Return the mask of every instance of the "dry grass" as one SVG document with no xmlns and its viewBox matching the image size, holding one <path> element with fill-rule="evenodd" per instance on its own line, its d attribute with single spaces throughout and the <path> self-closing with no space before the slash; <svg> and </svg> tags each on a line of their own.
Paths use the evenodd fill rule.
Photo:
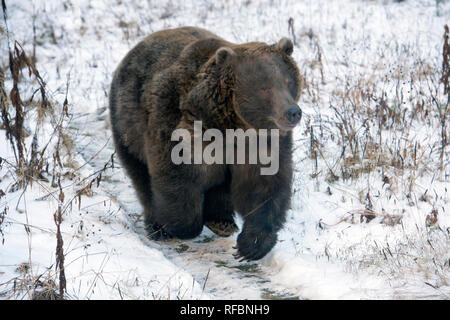
<svg viewBox="0 0 450 320">
<path fill-rule="evenodd" d="M 325 82 L 323 74 L 319 43 L 311 40 L 311 51 L 317 53 L 315 58 L 308 62 L 311 72 L 305 75 L 308 85 L 305 91 L 312 104 L 316 106 L 315 114 L 306 119 L 307 129 L 304 134 L 309 137 L 310 158 L 315 162 L 311 177 L 315 179 L 321 174 L 329 184 L 338 181 L 355 181 L 369 175 L 374 172 L 380 173 L 384 183 L 394 186 L 402 185 L 407 176 L 407 193 L 411 194 L 415 189 L 415 181 L 428 174 L 437 174 L 438 181 L 445 181 L 450 173 L 445 170 L 449 167 L 448 135 L 449 135 L 448 117 L 450 113 L 448 82 L 448 27 L 446 27 L 443 46 L 442 67 L 438 60 L 425 62 L 414 58 L 414 51 L 406 51 L 407 57 L 411 59 L 406 66 L 397 66 L 395 70 L 378 68 L 381 62 L 374 63 L 372 72 L 349 79 L 343 79 L 331 92 L 327 97 L 330 112 L 323 112 L 320 106 L 327 103 L 321 99 L 321 83 Z M 417 128 L 427 132 L 422 135 L 416 133 Z M 314 39 L 313 32 L 302 35 Z M 402 72 L 409 67 L 410 73 Z"/>
<path fill-rule="evenodd" d="M 445 185 L 450 177 L 449 123 L 450 109 L 449 70 L 450 50 L 448 42 L 449 32 L 445 25 L 442 41 L 442 57 L 431 57 L 426 61 L 417 57 L 414 48 L 405 48 L 391 59 L 399 64 L 383 68 L 384 57 L 370 65 L 364 66 L 368 71 L 357 76 L 339 79 L 325 99 L 321 93 L 327 82 L 324 78 L 317 52 L 321 52 L 319 43 L 311 41 L 309 50 L 313 61 L 305 61 L 304 65 L 311 65 L 310 71 L 304 75 L 308 83 L 305 93 L 315 111 L 307 119 L 307 129 L 303 132 L 309 138 L 302 143 L 309 148 L 309 158 L 302 161 L 312 162 L 305 167 L 311 168 L 310 178 L 314 181 L 315 191 L 326 189 L 328 194 L 332 195 L 330 187 L 343 184 L 354 184 L 354 188 L 360 188 L 357 198 L 360 209 L 351 210 L 331 224 L 320 221 L 319 228 L 334 228 L 343 223 L 379 223 L 389 227 L 400 226 L 404 233 L 401 239 L 387 237 L 384 243 L 375 242 L 369 233 L 361 243 L 342 247 L 338 244 L 325 246 L 325 256 L 346 262 L 349 271 L 370 270 L 375 274 L 383 274 L 386 278 L 409 284 L 421 281 L 412 276 L 420 274 L 426 280 L 425 284 L 437 292 L 438 296 L 449 298 L 444 288 L 449 286 L 448 265 L 448 247 L 450 231 L 439 228 L 440 216 L 448 215 L 442 198 L 444 190 L 438 195 L 424 186 L 424 180 Z M 424 217 L 422 225 L 416 227 L 417 232 L 412 235 L 404 229 L 404 217 L 412 212 L 420 211 L 420 203 L 426 203 L 433 209 Z M 407 202 L 407 207 L 393 214 L 386 212 L 384 206 Z M 397 297 L 408 297 L 408 289 L 399 287 L 394 290 Z M 411 293 L 412 297 L 430 298 L 424 293 Z M 324 111 L 323 106 L 328 104 L 329 110 Z M 378 183 L 373 184 L 374 179 L 378 179 Z"/>
<path fill-rule="evenodd" d="M 14 176 L 14 184 L 9 186 L 8 190 L 0 190 L 0 198 L 7 192 L 22 190 L 16 209 L 21 201 L 25 202 L 24 195 L 28 187 L 35 183 L 48 192 L 43 198 L 57 203 L 57 211 L 52 213 L 56 228 L 55 272 L 51 271 L 51 267 L 42 274 L 34 275 L 31 258 L 31 235 L 29 221 L 24 226 L 27 231 L 29 246 L 29 261 L 18 266 L 17 270 L 21 275 L 0 285 L 0 287 L 6 288 L 0 295 L 10 298 L 47 299 L 65 299 L 66 283 L 64 257 L 64 243 L 60 228 L 64 214 L 72 209 L 74 201 L 78 201 L 78 208 L 80 208 L 83 196 L 92 196 L 92 187 L 98 187 L 106 170 L 114 167 L 114 153 L 103 168 L 86 177 L 82 177 L 80 171 L 83 165 L 77 166 L 73 160 L 73 141 L 67 129 L 72 117 L 67 99 L 70 82 L 70 75 L 66 81 L 66 93 L 64 101 L 60 103 L 49 98 L 46 86 L 36 66 L 35 43 L 31 59 L 18 41 L 14 41 L 14 47 L 9 49 L 9 73 L 0 67 L 0 95 L 1 125 L 13 151 L 15 161 L 11 162 L 0 157 L 0 167 L 5 166 Z M 54 129 L 47 140 L 40 144 L 38 139 L 45 123 L 50 123 Z M 4 242 L 3 228 L 7 223 L 5 219 L 9 207 L 5 206 L 0 213 L 0 234 Z M 79 190 L 69 199 L 65 199 L 64 189 L 72 186 L 74 177 Z M 32 140 L 26 139 L 32 134 L 26 129 L 25 122 L 34 123 L 35 127 Z M 3 16 L 9 41 L 6 4 L 2 2 Z M 9 80 L 13 85 L 8 95 L 5 86 L 5 80 Z M 64 187 L 61 181 L 70 181 Z M 26 208 L 24 213 L 28 216 Z M 37 84 L 37 89 L 33 88 Z"/>
</svg>

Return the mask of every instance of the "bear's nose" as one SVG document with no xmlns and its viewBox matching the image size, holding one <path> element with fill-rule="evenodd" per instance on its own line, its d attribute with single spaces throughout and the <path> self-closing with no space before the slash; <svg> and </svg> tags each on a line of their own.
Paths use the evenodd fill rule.
<svg viewBox="0 0 450 320">
<path fill-rule="evenodd" d="M 297 124 L 300 120 L 302 116 L 302 112 L 299 106 L 297 105 L 293 105 L 295 106 L 291 106 L 286 112 L 286 117 L 289 122 L 293 124 Z"/>
</svg>

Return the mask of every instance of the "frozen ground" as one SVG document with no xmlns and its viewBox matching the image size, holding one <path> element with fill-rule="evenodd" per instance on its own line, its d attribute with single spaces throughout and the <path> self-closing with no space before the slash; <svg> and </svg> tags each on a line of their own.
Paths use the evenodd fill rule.
<svg viewBox="0 0 450 320">
<path fill-rule="evenodd" d="M 444 24 L 450 21 L 450 3 L 446 1 L 299 1 L 104 1 L 7 1 L 9 45 L 18 40 L 30 56 L 35 46 L 37 67 L 46 83 L 47 92 L 56 109 L 60 110 L 67 94 L 70 115 L 64 124 L 71 146 L 65 154 L 60 168 L 65 199 L 62 227 L 68 299 L 265 299 L 288 298 L 311 299 L 450 299 L 449 232 L 450 223 L 448 146 L 440 160 L 438 150 L 441 127 L 433 108 L 432 90 L 433 78 L 441 67 Z M 112 72 L 126 52 L 146 35 L 157 30 L 184 25 L 204 27 L 233 42 L 262 41 L 272 44 L 284 36 L 295 38 L 294 56 L 308 84 L 300 103 L 306 115 L 296 130 L 296 172 L 292 205 L 285 228 L 279 235 L 279 243 L 263 260 L 253 263 L 238 263 L 232 256 L 236 236 L 219 238 L 205 228 L 200 236 L 189 241 L 152 242 L 145 237 L 140 216 L 140 208 L 129 181 L 118 163 L 109 169 L 113 149 L 108 121 L 107 102 Z M 11 166 L 4 161 L 0 167 L 0 238 L 0 297 L 7 299 L 30 298 L 38 280 L 50 285 L 58 280 L 55 271 L 56 226 L 53 217 L 58 205 L 58 190 L 42 179 L 22 190 L 14 188 L 16 176 Z M 377 130 L 378 105 L 366 96 L 381 97 L 409 115 L 416 113 L 418 95 L 423 96 L 423 106 L 412 119 Z M 401 166 L 376 166 L 374 170 L 364 170 L 365 162 L 355 164 L 354 149 L 376 146 L 373 137 L 377 137 L 378 148 L 389 151 L 373 158 L 393 160 L 400 154 Z M 342 160 L 342 146 L 339 135 L 346 122 L 355 126 L 359 144 L 346 149 Z M 6 75 L 5 87 L 8 93 L 12 86 L 8 71 L 6 27 L 3 22 L 0 34 L 1 65 Z M 14 156 L 2 129 L 0 132 L 0 157 L 13 164 Z M 35 133 L 37 114 L 31 105 L 26 117 L 26 128 Z M 39 145 L 44 146 L 52 132 L 49 120 L 39 131 Z M 38 87 L 30 80 L 21 88 L 25 97 Z M 360 212 L 370 209 L 377 216 L 368 223 Z M 439 87 L 433 97 L 440 103 L 447 98 Z M 355 114 L 345 108 L 348 101 L 361 106 Z M 437 221 L 426 220 L 435 209 Z M 288 26 L 290 16 L 293 20 L 293 35 Z M 401 118 L 392 107 L 390 116 Z M 422 113 L 428 106 L 430 110 L 422 120 Z M 32 135 L 24 141 L 30 147 Z"/>
</svg>

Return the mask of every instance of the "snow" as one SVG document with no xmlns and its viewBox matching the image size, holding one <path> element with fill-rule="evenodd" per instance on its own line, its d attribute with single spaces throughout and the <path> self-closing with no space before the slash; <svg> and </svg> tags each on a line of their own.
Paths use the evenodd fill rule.
<svg viewBox="0 0 450 320">
<path fill-rule="evenodd" d="M 158 1 L 49 1 L 35 0 L 30 1 L 7 1 L 9 38 L 19 41 L 29 53 L 33 44 L 33 15 L 37 29 L 37 67 L 45 81 L 51 99 L 59 109 L 65 99 L 67 82 L 70 119 L 66 124 L 74 145 L 72 166 L 80 169 L 74 181 L 67 178 L 61 181 L 66 199 L 74 197 L 87 178 L 103 167 L 113 152 L 107 112 L 108 94 L 112 73 L 125 54 L 143 37 L 158 30 L 186 25 L 204 27 L 232 42 L 262 41 L 273 44 L 282 37 L 291 37 L 288 27 L 288 18 L 293 17 L 296 42 L 293 55 L 309 85 L 300 102 L 305 117 L 295 130 L 296 150 L 296 171 L 292 204 L 285 227 L 279 234 L 279 242 L 267 256 L 255 263 L 238 263 L 232 256 L 237 234 L 229 238 L 219 238 L 206 228 L 198 238 L 186 241 L 153 242 L 146 238 L 140 215 L 141 210 L 128 179 L 118 163 L 111 169 L 106 170 L 99 187 L 92 187 L 92 195 L 76 199 L 63 215 L 62 232 L 64 243 L 67 296 L 72 299 L 249 299 L 297 297 L 303 299 L 450 299 L 449 233 L 450 222 L 448 153 L 445 157 L 443 175 L 436 170 L 438 161 L 431 149 L 422 149 L 426 170 L 418 174 L 413 169 L 401 175 L 396 185 L 383 183 L 383 174 L 394 175 L 391 171 L 383 172 L 373 171 L 358 178 L 327 183 L 326 173 L 340 155 L 341 147 L 332 138 L 338 129 L 328 129 L 336 119 L 330 105 L 340 105 L 337 92 L 354 87 L 362 80 L 374 92 L 385 91 L 389 99 L 412 96 L 410 83 L 397 83 L 401 73 L 408 75 L 416 72 L 418 65 L 441 65 L 443 25 L 450 20 L 450 2 L 409 0 L 399 3 L 392 1 L 325 1 Z M 14 174 L 4 162 L 0 170 L 0 189 L 6 193 L 0 200 L 0 212 L 7 206 L 7 213 L 2 227 L 4 242 L 0 247 L 0 298 L 31 298 L 29 289 L 12 291 L 15 284 L 11 279 L 30 285 L 39 276 L 55 279 L 56 226 L 53 217 L 59 203 L 48 192 L 57 190 L 45 182 L 34 183 L 25 190 L 10 191 L 14 181 Z M 431 146 L 439 139 L 437 122 L 430 120 L 429 126 L 414 122 L 404 131 L 395 128 L 381 132 L 383 143 L 395 146 L 416 142 L 424 146 Z M 357 210 L 365 209 L 364 198 L 369 191 L 374 212 L 401 217 L 401 223 L 383 223 L 383 216 L 378 216 L 369 223 L 361 223 Z M 309 158 L 310 140 L 308 123 L 313 123 L 316 136 L 323 132 L 323 155 L 316 170 L 314 161 Z M 5 137 L 4 130 L 0 130 L 0 157 L 14 163 L 14 155 Z M 7 69 L 7 38 L 0 33 L 1 68 Z M 437 225 L 425 226 L 426 217 L 433 209 L 439 210 Z M 42 146 L 51 135 L 52 127 L 48 124 L 40 132 L 39 141 Z M 36 113 L 30 112 L 27 121 L 30 131 L 34 132 Z M 415 188 L 410 198 L 406 197 L 413 175 Z M 425 202 L 417 199 L 425 192 L 432 200 Z M 24 274 L 19 267 L 26 262 L 31 269 Z M 22 89 L 27 93 L 38 87 L 32 81 L 30 87 Z M 5 88 L 11 90 L 11 83 L 7 76 Z M 380 81 L 385 74 L 393 75 L 388 80 Z M 372 133 L 378 129 L 373 125 L 368 130 Z M 357 132 L 364 139 L 364 129 Z M 311 174 L 321 172 L 316 179 Z"/>
</svg>

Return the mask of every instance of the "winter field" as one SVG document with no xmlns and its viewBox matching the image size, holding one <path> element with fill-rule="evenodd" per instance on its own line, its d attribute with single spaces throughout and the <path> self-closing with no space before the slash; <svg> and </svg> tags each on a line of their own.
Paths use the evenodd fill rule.
<svg viewBox="0 0 450 320">
<path fill-rule="evenodd" d="M 0 299 L 95 299 L 450 299 L 450 110 L 449 101 L 450 45 L 445 46 L 444 26 L 450 22 L 450 1 L 430 0 L 314 0 L 181 1 L 95 0 L 2 0 L 0 41 Z M 281 37 L 290 37 L 295 43 L 293 55 L 307 83 L 300 102 L 304 117 L 294 133 L 296 169 L 292 202 L 287 222 L 274 249 L 258 262 L 239 262 L 232 257 L 237 235 L 221 239 L 205 227 L 199 237 L 187 241 L 175 240 L 156 242 L 146 238 L 140 207 L 131 184 L 115 155 L 108 118 L 108 94 L 113 72 L 126 53 L 145 36 L 155 31 L 187 25 L 203 27 L 232 42 L 262 41 L 275 44 Z"/>
</svg>

